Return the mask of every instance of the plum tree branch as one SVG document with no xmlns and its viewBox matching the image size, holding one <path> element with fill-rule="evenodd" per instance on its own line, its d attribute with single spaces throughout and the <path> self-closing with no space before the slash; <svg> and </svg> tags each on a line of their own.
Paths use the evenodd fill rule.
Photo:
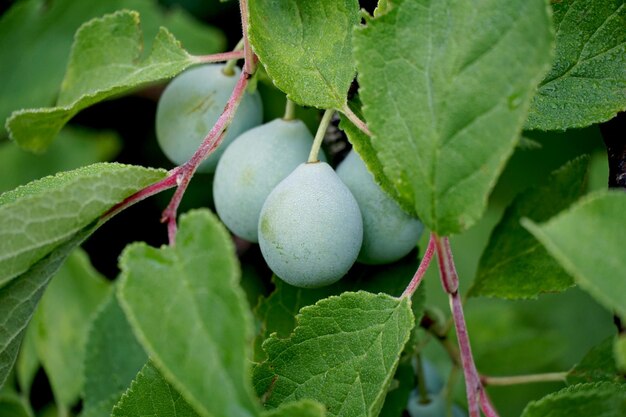
<svg viewBox="0 0 626 417">
<path fill-rule="evenodd" d="M 214 63 L 227 61 L 232 60 L 236 60 L 244 58 L 244 50 L 234 50 L 227 52 L 208 55 L 197 56 L 193 57 L 195 62 L 204 64 L 209 63 Z"/>
<path fill-rule="evenodd" d="M 544 382 L 564 382 L 567 376 L 567 372 L 555 372 L 551 373 L 533 374 L 526 375 L 504 376 L 481 376 L 482 385 L 491 385 L 502 386 L 533 383 Z"/>
<path fill-rule="evenodd" d="M 467 326 L 465 320 L 461 298 L 458 292 L 459 280 L 448 238 L 432 234 L 431 237 L 434 241 L 438 260 L 441 281 L 444 289 L 448 294 L 459 346 L 460 355 L 465 381 L 470 417 L 480 417 L 480 407 L 487 417 L 497 417 L 497 413 L 493 407 L 484 389 L 473 359 Z"/>
<path fill-rule="evenodd" d="M 402 294 L 402 297 L 412 297 L 412 296 L 419 286 L 432 260 L 435 249 L 435 242 L 431 234 L 425 253 L 424 253 L 417 270 L 409 284 Z"/>
<path fill-rule="evenodd" d="M 183 196 L 190 181 L 199 165 L 221 144 L 227 128 L 230 124 L 243 97 L 250 77 L 246 72 L 242 72 L 226 105 L 224 110 L 211 130 L 191 158 L 185 164 L 181 166 L 177 176 L 177 189 L 169 204 L 163 213 L 161 221 L 168 224 L 168 234 L 170 245 L 174 244 L 177 230 L 176 219 L 177 211 Z"/>
</svg>

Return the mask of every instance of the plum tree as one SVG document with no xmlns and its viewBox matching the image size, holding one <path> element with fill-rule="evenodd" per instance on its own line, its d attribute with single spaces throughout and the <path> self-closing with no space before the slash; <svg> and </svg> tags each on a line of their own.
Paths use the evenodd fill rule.
<svg viewBox="0 0 626 417">
<path fill-rule="evenodd" d="M 429 393 L 438 394 L 443 389 L 444 385 L 444 381 L 436 367 L 430 361 L 426 359 L 421 356 L 418 358 L 417 356 L 413 358 L 412 364 L 415 372 L 417 374 L 421 373 L 425 382 L 426 389 Z M 421 366 L 421 370 L 418 369 L 418 365 Z"/>
<path fill-rule="evenodd" d="M 215 123 L 222 112 L 238 79 L 239 68 L 234 68 L 233 75 L 224 74 L 224 64 L 211 64 L 193 68 L 176 77 L 166 88 L 158 103 L 156 118 L 156 130 L 157 140 L 162 151 L 174 164 L 181 165 L 191 157 Z M 245 94 L 239 106 L 236 117 L 232 122 L 221 144 L 198 168 L 198 172 L 213 172 L 223 151 L 238 135 L 262 122 L 262 103 L 259 93 Z"/>
<path fill-rule="evenodd" d="M 358 154 L 353 149 L 337 168 L 337 174 L 348 187 L 358 202 L 363 218 L 364 233 L 363 242 L 357 261 L 367 264 L 380 264 L 393 262 L 407 254 L 414 248 L 422 233 L 424 228 L 420 220 L 405 213 L 393 199 L 376 184 L 373 177 Z"/>
<path fill-rule="evenodd" d="M 216 210 L 224 224 L 236 235 L 252 242 L 258 242 L 258 226 L 261 209 L 269 193 L 300 164 L 306 160 L 313 141 L 313 137 L 304 123 L 299 120 L 276 119 L 268 123 L 256 127 L 245 132 L 237 138 L 233 142 L 224 152 L 218 163 L 213 184 L 213 193 Z M 320 153 L 320 159 L 325 161 L 324 155 Z"/>
<path fill-rule="evenodd" d="M 264 258 L 269 266 L 276 275 L 291 285 L 307 288 L 313 288 L 331 284 L 343 277 L 355 261 L 362 243 L 363 229 L 361 214 L 357 203 L 350 191 L 339 178 L 331 167 L 326 162 L 302 163 L 293 172 L 277 185 L 267 198 L 261 211 L 258 228 L 260 247 Z"/>
</svg>

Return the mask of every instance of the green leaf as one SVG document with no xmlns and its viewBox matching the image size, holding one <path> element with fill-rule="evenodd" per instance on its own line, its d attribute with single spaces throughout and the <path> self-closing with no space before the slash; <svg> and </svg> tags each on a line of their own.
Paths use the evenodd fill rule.
<svg viewBox="0 0 626 417">
<path fill-rule="evenodd" d="M 525 128 L 530 129 L 553 130 L 582 127 L 612 119 L 618 112 L 626 110 L 626 6 L 623 0 L 563 0 L 553 3 L 553 13 L 556 30 L 556 58 L 551 70 L 541 83 L 538 91 L 533 100 Z"/>
<path fill-rule="evenodd" d="M 166 171 L 119 164 L 100 163 L 45 178 L 0 195 L 0 287 L 26 271 L 36 262 L 83 229 L 112 207 L 137 191 L 165 176 Z"/>
<path fill-rule="evenodd" d="M 267 358 L 261 346 L 264 341 L 273 333 L 283 338 L 288 337 L 296 326 L 296 317 L 301 308 L 314 304 L 324 298 L 334 295 L 339 295 L 344 292 L 362 290 L 374 293 L 383 292 L 393 296 L 400 296 L 410 281 L 418 266 L 417 259 L 412 258 L 394 264 L 380 267 L 367 266 L 363 268 L 355 267 L 349 275 L 332 285 L 315 289 L 305 289 L 292 286 L 277 278 L 273 279 L 275 287 L 274 291 L 267 297 L 261 298 L 255 310 L 255 316 L 260 320 L 260 327 L 255 340 L 255 360 L 259 362 Z M 417 321 L 421 317 L 424 305 L 424 290 L 419 290 L 413 296 L 412 305 Z"/>
<path fill-rule="evenodd" d="M 93 321 L 88 335 L 84 365 L 84 373 L 85 377 L 83 411 L 82 417 L 89 416 L 109 417 L 114 406 L 129 386 L 137 374 L 148 360 L 147 356 L 136 338 L 114 294 L 106 302 Z"/>
<path fill-rule="evenodd" d="M 626 335 L 621 334 L 615 338 L 613 352 L 615 357 L 617 368 L 624 374 L 626 374 Z"/>
<path fill-rule="evenodd" d="M 569 387 L 545 397 L 540 400 L 531 402 L 523 412 L 522 417 L 621 417 L 626 415 L 626 392 L 622 385 L 607 383 L 581 384 Z"/>
<path fill-rule="evenodd" d="M 371 142 L 387 175 L 393 182 L 402 199 L 411 202 L 420 218 L 430 229 L 440 235 L 459 233 L 474 224 L 482 215 L 486 207 L 487 197 L 515 146 L 537 83 L 542 79 L 551 61 L 552 39 L 550 15 L 545 0 L 517 0 L 511 1 L 489 0 L 399 0 L 393 2 L 392 10 L 371 21 L 356 33 L 354 42 L 363 111 L 373 135 Z"/>
<path fill-rule="evenodd" d="M 86 23 L 77 31 L 69 62 L 56 107 L 15 111 L 7 121 L 6 126 L 11 136 L 21 147 L 33 151 L 41 151 L 46 149 L 66 123 L 81 110 L 105 99 L 128 92 L 143 85 L 172 77 L 198 61 L 188 54 L 170 32 L 163 28 L 156 35 L 151 53 L 146 58 L 141 59 L 143 53 L 142 36 L 138 12 L 120 11 Z"/>
<path fill-rule="evenodd" d="M 79 245 L 96 229 L 95 225 L 84 229 L 62 244 L 57 247 L 19 276 L 0 289 L 0 389 L 3 386 L 13 366 L 28 324 L 32 317 L 45 288 L 52 277 L 58 270 L 75 247 Z"/>
<path fill-rule="evenodd" d="M 196 211 L 181 217 L 175 246 L 158 249 L 142 244 L 134 244 L 126 249 L 121 258 L 122 275 L 119 290 L 120 302 L 139 340 L 161 372 L 194 408 L 197 412 L 206 417 L 227 415 L 252 416 L 257 414 L 258 406 L 249 382 L 252 330 L 252 321 L 245 296 L 238 284 L 240 274 L 231 238 L 219 221 L 209 211 Z"/>
<path fill-rule="evenodd" d="M 545 221 L 569 206 L 583 195 L 586 189 L 589 158 L 583 157 L 572 161 L 552 173 L 548 181 L 517 196 L 505 212 L 502 218 L 493 231 L 488 244 L 481 258 L 473 288 L 470 293 L 475 296 L 487 296 L 511 299 L 528 298 L 536 298 L 539 294 L 547 292 L 560 292 L 572 286 L 573 280 L 543 247 L 519 222 L 523 216 L 538 222 Z"/>
<path fill-rule="evenodd" d="M 15 368 L 17 379 L 19 383 L 20 391 L 24 393 L 25 396 L 29 396 L 34 379 L 41 365 L 37 352 L 35 341 L 36 333 L 37 330 L 35 326 L 29 325 L 27 328 L 22 341 L 16 363 Z"/>
<path fill-rule="evenodd" d="M 286 93 L 289 98 L 300 105 L 340 109 L 345 106 L 347 93 L 355 74 L 355 70 L 352 55 L 352 29 L 359 21 L 359 3 L 355 0 L 295 0 L 288 2 L 278 2 L 271 0 L 251 0 L 249 6 L 250 15 L 249 38 L 254 50 L 277 87 Z"/>
<path fill-rule="evenodd" d="M 114 132 L 86 130 L 67 126 L 59 134 L 59 141 L 54 142 L 44 155 L 35 154 L 23 150 L 13 142 L 7 141 L 0 144 L 0 192 L 4 192 L 25 184 L 36 179 L 61 172 L 79 168 L 97 162 L 103 162 L 111 159 L 119 152 L 121 141 L 118 135 Z"/>
<path fill-rule="evenodd" d="M 167 381 L 151 363 L 147 363 L 141 370 L 137 376 L 133 381 L 130 387 L 124 394 L 113 410 L 112 417 L 141 417 L 145 416 L 162 417 L 197 417 L 199 416 L 185 400 Z"/>
<path fill-rule="evenodd" d="M 378 158 L 377 152 L 372 145 L 370 138 L 352 123 L 342 114 L 339 127 L 345 132 L 348 139 L 354 149 L 365 163 L 368 169 L 372 174 L 377 184 L 390 196 L 398 203 L 403 210 L 413 215 L 415 214 L 415 208 L 410 200 L 404 199 L 397 191 L 389 177 L 385 174 L 383 166 Z M 363 116 L 359 108 L 355 112 L 359 117 Z"/>
<path fill-rule="evenodd" d="M 264 411 L 261 415 L 263 417 L 322 417 L 326 416 L 325 408 L 320 403 L 306 399 L 300 401 L 287 403 L 282 405 L 278 409 Z"/>
<path fill-rule="evenodd" d="M 0 78 L 7 82 L 0 83 L 0 119 L 2 126 L 13 110 L 48 106 L 54 103 L 58 94 L 59 86 L 62 82 L 75 33 L 81 24 L 93 18 L 125 8 L 138 11 L 141 15 L 145 49 L 149 50 L 160 26 L 165 26 L 176 36 L 190 53 L 205 54 L 221 51 L 226 45 L 225 39 L 222 33 L 214 28 L 203 25 L 181 10 L 171 10 L 166 13 L 154 0 L 98 0 L 85 2 L 72 0 L 56 0 L 52 2 L 41 0 L 23 0 L 18 2 L 0 17 L 0 62 L 8 64 L 0 66 Z M 0 129 L 0 136 L 5 136 L 3 125 Z"/>
<path fill-rule="evenodd" d="M 83 389 L 83 364 L 86 352 L 87 335 L 92 316 L 111 290 L 109 282 L 92 267 L 86 253 L 76 249 L 69 257 L 49 285 L 39 304 L 31 324 L 37 327 L 35 343 L 38 354 L 50 382 L 57 405 L 69 407 L 75 403 Z"/>
<path fill-rule="evenodd" d="M 410 393 L 415 388 L 416 384 L 414 370 L 408 357 L 402 359 L 393 378 L 399 384 L 395 389 L 390 389 L 385 398 L 384 404 L 379 417 L 401 417 L 406 409 Z"/>
<path fill-rule="evenodd" d="M 274 408 L 285 402 L 303 398 L 314 399 L 325 405 L 329 416 L 355 416 L 362 417 L 377 416 L 381 409 L 390 383 L 393 378 L 400 356 L 414 323 L 409 300 L 395 298 L 385 294 L 376 295 L 362 291 L 355 293 L 347 292 L 338 297 L 332 296 L 302 309 L 298 317 L 298 325 L 289 339 L 281 339 L 274 334 L 262 345 L 269 358 L 254 369 L 254 383 L 258 394 L 267 407 Z"/>
<path fill-rule="evenodd" d="M 2 392 L 0 395 L 0 417 L 33 417 L 33 413 L 26 399 L 23 398 L 17 394 L 8 392 Z"/>
<path fill-rule="evenodd" d="M 572 276 L 577 284 L 591 295 L 606 308 L 614 310 L 622 317 L 626 317 L 626 282 L 623 278 L 626 267 L 623 245 L 623 231 L 621 227 L 626 209 L 626 194 L 622 191 L 596 193 L 582 199 L 578 203 L 544 223 L 539 225 L 528 219 L 522 219 L 522 224 L 545 246 L 548 251 Z"/>
<path fill-rule="evenodd" d="M 572 385 L 579 383 L 586 383 L 606 381 L 610 382 L 626 384 L 626 377 L 618 372 L 613 352 L 614 336 L 606 339 L 600 344 L 592 348 L 574 368 L 570 370 L 567 376 L 567 384 Z"/>
</svg>

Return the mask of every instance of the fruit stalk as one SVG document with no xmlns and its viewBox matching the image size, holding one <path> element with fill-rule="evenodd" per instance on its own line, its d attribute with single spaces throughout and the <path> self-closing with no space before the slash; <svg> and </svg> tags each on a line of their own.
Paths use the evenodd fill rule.
<svg viewBox="0 0 626 417">
<path fill-rule="evenodd" d="M 460 351 L 462 365 L 464 373 L 469 412 L 471 417 L 480 417 L 480 413 L 479 406 L 488 417 L 497 417 L 497 413 L 491 404 L 485 392 L 475 365 L 473 357 L 461 299 L 458 292 L 459 280 L 455 266 L 449 241 L 447 237 L 441 238 L 433 233 L 432 237 L 435 243 L 438 260 L 441 281 L 445 291 L 449 294 L 450 306 L 452 313 Z"/>
<path fill-rule="evenodd" d="M 366 123 L 357 116 L 350 108 L 347 103 L 342 110 L 343 114 L 356 126 L 365 134 L 371 137 L 372 135 Z"/>
<path fill-rule="evenodd" d="M 524 375 L 506 376 L 496 377 L 483 375 L 481 378 L 483 385 L 493 385 L 502 386 L 533 383 L 542 382 L 564 382 L 567 376 L 567 372 L 553 372 L 551 373 L 534 374 Z"/>
<path fill-rule="evenodd" d="M 201 64 L 214 63 L 227 61 L 232 60 L 236 60 L 244 58 L 244 52 L 241 50 L 234 50 L 228 52 L 206 55 L 198 56 L 194 57 L 194 61 Z"/>
<path fill-rule="evenodd" d="M 177 176 L 178 187 L 168 206 L 163 213 L 161 221 L 168 224 L 168 236 L 170 245 L 174 244 L 177 230 L 176 215 L 178 207 L 189 183 L 200 163 L 206 159 L 220 144 L 227 128 L 230 124 L 241 101 L 246 89 L 250 76 L 249 74 L 243 71 L 222 113 L 213 127 L 194 154 L 181 168 Z"/>
<path fill-rule="evenodd" d="M 313 163 L 318 161 L 318 156 L 321 146 L 323 140 L 327 129 L 329 125 L 335 110 L 329 109 L 325 111 L 315 136 L 314 141 L 308 159 L 307 163 Z"/>
</svg>

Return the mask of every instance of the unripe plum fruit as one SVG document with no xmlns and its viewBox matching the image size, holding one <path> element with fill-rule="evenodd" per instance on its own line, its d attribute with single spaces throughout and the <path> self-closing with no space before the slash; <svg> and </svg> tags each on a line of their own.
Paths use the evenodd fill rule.
<svg viewBox="0 0 626 417">
<path fill-rule="evenodd" d="M 223 74 L 224 64 L 209 64 L 190 69 L 175 78 L 165 89 L 158 103 L 156 118 L 156 134 L 160 148 L 171 161 L 178 165 L 185 163 L 198 148 L 221 114 L 238 80 L 240 72 L 239 68 L 234 69 L 235 74 L 231 76 Z M 221 144 L 198 168 L 198 172 L 213 172 L 224 149 L 240 134 L 262 122 L 262 104 L 258 91 L 251 94 L 245 93 Z"/>
<path fill-rule="evenodd" d="M 235 235 L 252 242 L 258 242 L 258 226 L 261 209 L 270 192 L 297 167 L 306 160 L 313 142 L 313 137 L 304 123 L 299 120 L 289 120 L 277 119 L 249 130 L 238 137 L 224 152 L 217 166 L 213 183 L 213 194 L 216 210 L 222 221 Z M 319 159 L 326 160 L 322 153 Z"/>
<path fill-rule="evenodd" d="M 266 199 L 261 212 L 258 229 L 260 247 L 264 258 L 271 269 L 277 276 L 292 285 L 305 288 L 313 288 L 332 284 L 345 275 L 355 261 L 362 243 L 363 229 L 361 214 L 357 203 L 350 191 L 327 163 L 323 162 L 301 164 L 287 177 L 279 183 Z"/>
<path fill-rule="evenodd" d="M 424 228 L 420 220 L 405 213 L 393 199 L 376 184 L 373 177 L 358 154 L 353 149 L 337 168 L 337 174 L 348 187 L 358 202 L 363 218 L 364 231 L 363 244 L 358 257 L 359 262 L 367 264 L 380 264 L 389 263 L 401 258 L 410 252 L 416 245 Z"/>
<path fill-rule="evenodd" d="M 414 389 L 410 394 L 407 405 L 407 411 L 411 417 L 445 417 L 446 414 L 444 398 L 440 395 L 428 394 L 429 402 L 422 403 L 417 389 Z"/>
<path fill-rule="evenodd" d="M 415 373 L 418 374 L 418 359 L 420 365 L 421 365 L 426 387 L 426 389 L 429 393 L 436 394 L 440 393 L 444 386 L 444 381 L 441 376 L 437 368 L 428 360 L 422 357 L 418 358 L 414 357 L 412 361 L 413 368 Z"/>
</svg>

